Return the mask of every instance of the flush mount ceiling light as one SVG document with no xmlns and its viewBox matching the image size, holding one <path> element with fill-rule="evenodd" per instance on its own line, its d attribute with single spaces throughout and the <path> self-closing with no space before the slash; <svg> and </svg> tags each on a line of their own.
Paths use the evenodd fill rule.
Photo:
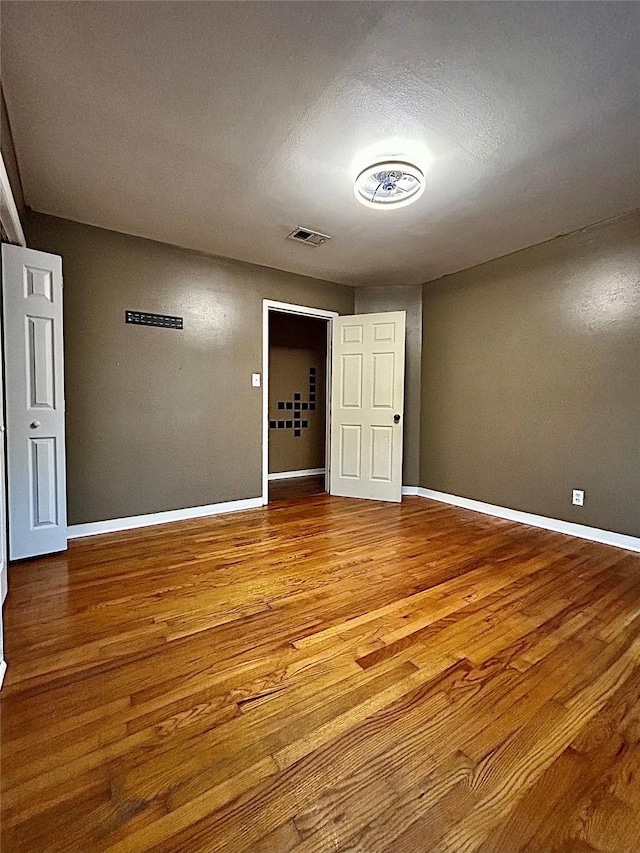
<svg viewBox="0 0 640 853">
<path fill-rule="evenodd" d="M 354 192 L 357 199 L 363 204 L 369 207 L 384 209 L 393 209 L 406 206 L 418 200 L 425 188 L 425 177 L 421 169 L 410 163 L 398 160 L 390 160 L 377 163 L 362 170 L 355 181 Z"/>
</svg>

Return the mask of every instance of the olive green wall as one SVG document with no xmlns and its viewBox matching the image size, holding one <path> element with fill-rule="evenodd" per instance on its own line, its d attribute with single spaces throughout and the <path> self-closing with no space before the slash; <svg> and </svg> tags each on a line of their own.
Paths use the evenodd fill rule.
<svg viewBox="0 0 640 853">
<path fill-rule="evenodd" d="M 40 214 L 28 213 L 25 223 L 29 247 L 62 255 L 64 280 L 68 491 L 69 524 L 75 524 L 255 497 L 261 495 L 261 423 L 262 389 L 251 387 L 251 372 L 262 372 L 262 298 L 267 298 L 347 313 L 353 313 L 353 288 L 204 254 Z M 123 317 L 126 309 L 184 316 L 184 331 L 126 325 Z"/>
<path fill-rule="evenodd" d="M 403 445 L 403 485 L 419 486 L 420 462 L 420 408 L 421 386 L 422 310 L 422 285 L 406 286 L 365 287 L 356 289 L 355 304 L 356 313 L 372 313 L 388 311 L 406 311 L 405 389 Z"/>
<path fill-rule="evenodd" d="M 262 298 L 269 298 L 349 313 L 407 309 L 408 318 L 404 483 L 636 536 L 640 535 L 640 263 L 637 238 L 640 216 L 635 214 L 542 244 L 423 286 L 356 289 L 351 288 L 186 250 L 30 212 L 25 222 L 29 245 L 64 256 L 69 521 L 73 524 L 252 497 L 261 494 L 261 390 L 251 388 L 250 373 L 261 371 Z M 124 325 L 126 308 L 184 316 L 183 332 Z M 571 506 L 571 488 L 585 489 L 585 507 Z"/>
<path fill-rule="evenodd" d="M 640 217 L 637 213 L 550 241 L 423 286 L 422 408 L 421 425 L 421 487 L 639 537 L 640 533 Z M 571 505 L 572 488 L 585 489 L 585 504 L 582 508 Z"/>
</svg>

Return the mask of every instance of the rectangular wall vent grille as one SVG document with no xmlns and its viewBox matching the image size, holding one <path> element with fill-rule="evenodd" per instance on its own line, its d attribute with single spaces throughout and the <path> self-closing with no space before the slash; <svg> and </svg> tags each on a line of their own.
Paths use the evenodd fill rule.
<svg viewBox="0 0 640 853">
<path fill-rule="evenodd" d="M 178 329 L 183 329 L 183 318 L 169 315 L 163 315 L 127 310 L 125 313 L 125 323 Z"/>
</svg>

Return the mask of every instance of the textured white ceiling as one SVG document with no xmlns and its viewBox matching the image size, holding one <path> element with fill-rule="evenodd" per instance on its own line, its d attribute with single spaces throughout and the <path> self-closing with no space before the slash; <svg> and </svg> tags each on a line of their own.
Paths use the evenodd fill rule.
<svg viewBox="0 0 640 853">
<path fill-rule="evenodd" d="M 640 202 L 638 139 L 638 4 L 622 2 L 418 2 L 104 2 L 100 3 L 2 2 L 2 78 L 28 205 L 37 210 L 187 247 L 349 284 L 408 284 L 426 281 L 632 209 Z M 355 200 L 352 187 L 355 172 L 375 156 L 396 153 L 429 166 L 427 191 L 415 205 L 399 210 L 369 210 Z M 316 249 L 284 239 L 299 224 L 334 236 L 331 242 Z"/>
</svg>

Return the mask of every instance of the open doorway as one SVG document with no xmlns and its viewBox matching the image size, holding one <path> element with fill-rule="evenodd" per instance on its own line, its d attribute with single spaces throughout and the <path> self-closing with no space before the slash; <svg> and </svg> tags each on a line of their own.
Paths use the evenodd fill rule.
<svg viewBox="0 0 640 853">
<path fill-rule="evenodd" d="M 265 350 L 263 354 L 265 429 L 263 480 L 263 502 L 301 498 L 326 491 L 328 444 L 328 389 L 330 321 L 334 313 L 265 301 Z"/>
<path fill-rule="evenodd" d="M 326 454 L 326 400 L 327 320 L 276 311 L 269 311 L 269 399 L 268 492 L 269 502 L 313 495 L 325 492 Z"/>
</svg>

